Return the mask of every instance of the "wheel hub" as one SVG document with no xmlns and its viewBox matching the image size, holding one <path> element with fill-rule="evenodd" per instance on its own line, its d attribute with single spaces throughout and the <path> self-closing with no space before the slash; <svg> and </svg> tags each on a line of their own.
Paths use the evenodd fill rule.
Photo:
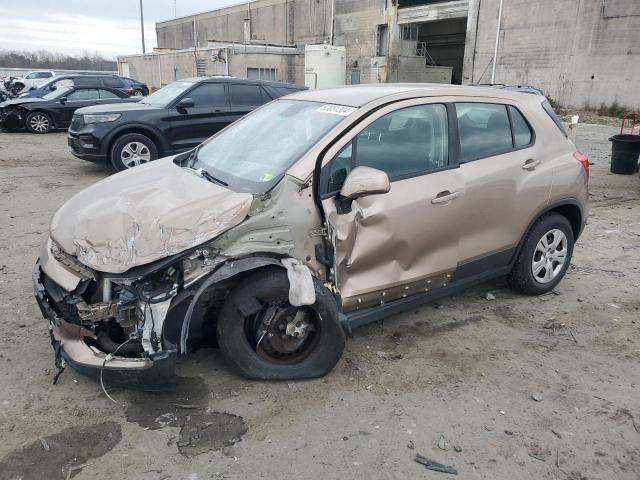
<svg viewBox="0 0 640 480">
<path fill-rule="evenodd" d="M 532 260 L 531 270 L 536 281 L 540 283 L 549 283 L 559 275 L 565 264 L 567 256 L 567 247 L 568 243 L 566 235 L 560 229 L 553 229 L 543 235 L 536 246 Z"/>
<path fill-rule="evenodd" d="M 283 363 L 295 363 L 307 355 L 312 348 L 316 336 L 317 326 L 317 316 L 312 310 L 304 307 L 299 308 L 289 305 L 268 310 L 261 316 L 261 320 L 258 330 L 258 341 L 256 347 L 256 353 L 267 360 Z"/>
</svg>

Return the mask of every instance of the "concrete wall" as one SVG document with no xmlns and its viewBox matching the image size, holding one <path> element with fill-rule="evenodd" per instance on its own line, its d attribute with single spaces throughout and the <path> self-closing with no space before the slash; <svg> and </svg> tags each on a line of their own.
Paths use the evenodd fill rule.
<svg viewBox="0 0 640 480">
<path fill-rule="evenodd" d="M 276 81 L 304 84 L 304 54 L 278 54 L 267 52 L 244 52 L 242 45 L 228 49 L 206 48 L 194 50 L 186 50 L 143 55 L 124 56 L 118 58 L 118 66 L 121 74 L 125 63 L 129 65 L 130 76 L 146 83 L 151 86 L 154 90 L 174 81 L 184 78 L 197 76 L 196 59 L 203 62 L 205 75 L 223 75 L 227 73 L 225 62 L 228 53 L 228 74 L 243 79 L 247 79 L 247 68 L 274 68 L 277 72 Z"/>
<path fill-rule="evenodd" d="M 614 103 L 631 108 L 640 108 L 640 0 L 505 0 L 496 66 L 495 83 L 519 83 L 530 84 L 544 89 L 546 94 L 563 106 L 584 107 L 597 107 Z M 468 25 L 463 82 L 490 82 L 499 0 L 482 0 L 476 22 L 478 0 L 472 0 Z"/>
<path fill-rule="evenodd" d="M 259 0 L 248 4 L 243 4 L 157 23 L 156 28 L 158 47 L 180 49 L 193 47 L 194 18 L 198 46 L 206 46 L 209 40 L 243 43 L 244 39 L 244 20 L 250 18 L 251 39 L 258 42 L 263 41 L 273 44 L 314 43 L 321 43 L 328 38 L 330 28 L 331 0 Z"/>
</svg>

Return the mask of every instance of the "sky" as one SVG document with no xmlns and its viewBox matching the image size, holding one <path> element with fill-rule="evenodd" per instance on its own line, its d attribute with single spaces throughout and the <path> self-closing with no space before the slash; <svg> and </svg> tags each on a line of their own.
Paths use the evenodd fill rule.
<svg viewBox="0 0 640 480">
<path fill-rule="evenodd" d="M 0 16 L 0 49 L 34 51 L 43 49 L 51 51 L 74 55 L 97 52 L 108 58 L 113 58 L 117 55 L 136 53 L 141 53 L 141 42 L 139 0 L 18 0 L 5 5 Z M 239 0 L 143 0 L 146 49 L 150 52 L 156 45 L 155 22 L 174 18 L 175 14 L 182 16 L 244 2 Z"/>
</svg>

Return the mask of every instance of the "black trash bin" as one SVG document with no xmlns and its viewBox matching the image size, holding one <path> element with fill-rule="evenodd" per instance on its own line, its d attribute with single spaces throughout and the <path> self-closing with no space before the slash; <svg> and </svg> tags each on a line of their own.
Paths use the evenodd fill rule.
<svg viewBox="0 0 640 480">
<path fill-rule="evenodd" d="M 615 174 L 631 175 L 635 173 L 637 169 L 638 161 L 640 157 L 640 135 L 624 134 L 615 135 L 608 140 L 612 142 L 612 154 L 610 171 Z"/>
</svg>

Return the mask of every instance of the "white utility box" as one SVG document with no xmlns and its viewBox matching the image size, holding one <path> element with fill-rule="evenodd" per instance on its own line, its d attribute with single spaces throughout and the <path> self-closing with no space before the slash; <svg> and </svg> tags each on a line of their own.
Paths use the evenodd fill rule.
<svg viewBox="0 0 640 480">
<path fill-rule="evenodd" d="M 311 89 L 320 89 L 344 86 L 346 83 L 346 49 L 342 46 L 335 46 L 327 44 L 305 45 L 305 85 Z"/>
</svg>

